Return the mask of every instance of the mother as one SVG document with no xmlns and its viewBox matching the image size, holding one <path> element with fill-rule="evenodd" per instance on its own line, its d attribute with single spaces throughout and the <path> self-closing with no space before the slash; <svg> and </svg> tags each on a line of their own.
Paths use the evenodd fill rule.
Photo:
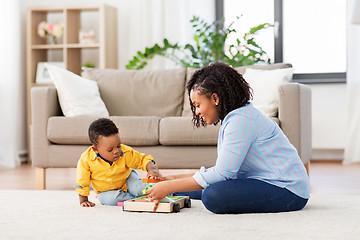
<svg viewBox="0 0 360 240">
<path fill-rule="evenodd" d="M 157 184 L 146 192 L 151 199 L 156 201 L 156 208 L 160 200 L 170 193 L 177 192 L 187 192 L 181 194 L 188 195 L 194 199 L 201 199 L 205 207 L 213 213 L 252 213 L 281 212 L 301 210 L 306 204 L 310 195 L 309 182 L 305 168 L 295 148 L 290 142 L 276 123 L 264 115 L 249 102 L 252 98 L 252 90 L 248 84 L 236 70 L 224 63 L 214 63 L 195 72 L 187 85 L 190 99 L 194 125 L 197 127 L 221 123 L 218 139 L 218 154 L 215 166 L 207 169 L 203 167 L 194 174 L 168 176 L 166 181 Z"/>
</svg>

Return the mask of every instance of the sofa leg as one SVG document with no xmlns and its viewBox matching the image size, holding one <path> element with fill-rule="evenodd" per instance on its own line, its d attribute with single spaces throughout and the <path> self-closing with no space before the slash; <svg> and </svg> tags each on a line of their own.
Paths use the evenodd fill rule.
<svg viewBox="0 0 360 240">
<path fill-rule="evenodd" d="M 308 161 L 308 162 L 304 164 L 305 168 L 307 172 L 308 177 L 311 175 L 309 175 L 310 161 Z"/>
<path fill-rule="evenodd" d="M 36 168 L 36 189 L 39 190 L 45 190 L 46 188 L 46 168 Z"/>
</svg>

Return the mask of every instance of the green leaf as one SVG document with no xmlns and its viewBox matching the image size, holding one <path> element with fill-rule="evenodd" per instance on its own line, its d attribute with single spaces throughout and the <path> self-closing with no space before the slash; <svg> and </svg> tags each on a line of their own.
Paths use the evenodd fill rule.
<svg viewBox="0 0 360 240">
<path fill-rule="evenodd" d="M 139 51 L 137 53 L 140 58 L 145 58 L 145 55 Z"/>
<path fill-rule="evenodd" d="M 161 48 L 160 47 L 158 44 L 155 44 L 153 48 L 152 47 L 153 52 L 157 52 L 160 51 Z"/>
<path fill-rule="evenodd" d="M 186 44 L 184 48 L 185 49 L 190 50 L 191 54 L 191 55 L 193 58 L 197 58 L 197 53 L 192 45 L 188 44 Z"/>
<path fill-rule="evenodd" d="M 271 26 L 271 24 L 267 23 L 263 23 L 265 24 L 261 24 L 250 29 L 250 34 L 254 34 L 258 31 L 262 29 L 265 29 Z"/>
<path fill-rule="evenodd" d="M 145 53 L 146 55 L 150 55 L 151 54 L 151 50 L 147 47 L 145 49 Z"/>
<path fill-rule="evenodd" d="M 135 64 L 139 62 L 140 62 L 138 58 L 136 57 L 135 56 L 133 61 L 134 63 Z"/>
</svg>

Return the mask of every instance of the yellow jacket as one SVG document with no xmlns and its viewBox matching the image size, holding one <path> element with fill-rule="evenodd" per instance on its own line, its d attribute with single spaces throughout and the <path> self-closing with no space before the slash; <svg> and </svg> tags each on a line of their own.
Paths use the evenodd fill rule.
<svg viewBox="0 0 360 240">
<path fill-rule="evenodd" d="M 96 154 L 90 146 L 81 156 L 78 162 L 77 166 L 76 183 L 75 187 L 77 193 L 83 196 L 88 196 L 90 192 L 90 183 L 97 194 L 98 193 L 106 191 L 120 189 L 124 191 L 127 191 L 126 181 L 130 174 L 132 169 L 141 169 L 147 172 L 146 165 L 154 158 L 150 155 L 146 155 L 133 150 L 131 147 L 121 144 L 122 153 L 119 159 L 115 161 L 112 165 L 101 159 L 96 157 Z"/>
</svg>

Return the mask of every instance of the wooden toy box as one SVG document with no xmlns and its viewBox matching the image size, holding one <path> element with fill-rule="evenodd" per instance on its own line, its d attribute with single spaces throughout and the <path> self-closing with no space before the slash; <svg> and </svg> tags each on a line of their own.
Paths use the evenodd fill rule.
<svg viewBox="0 0 360 240">
<path fill-rule="evenodd" d="M 170 196 L 161 200 L 156 211 L 157 212 L 169 213 L 172 212 L 179 212 L 181 208 L 185 208 L 183 207 L 190 208 L 191 206 L 191 202 L 189 197 L 187 196 Z M 149 212 L 153 212 L 154 207 L 155 203 L 150 201 L 150 200 L 147 196 L 143 196 L 137 198 L 125 201 L 124 200 L 123 209 L 125 211 L 130 211 Z"/>
</svg>

